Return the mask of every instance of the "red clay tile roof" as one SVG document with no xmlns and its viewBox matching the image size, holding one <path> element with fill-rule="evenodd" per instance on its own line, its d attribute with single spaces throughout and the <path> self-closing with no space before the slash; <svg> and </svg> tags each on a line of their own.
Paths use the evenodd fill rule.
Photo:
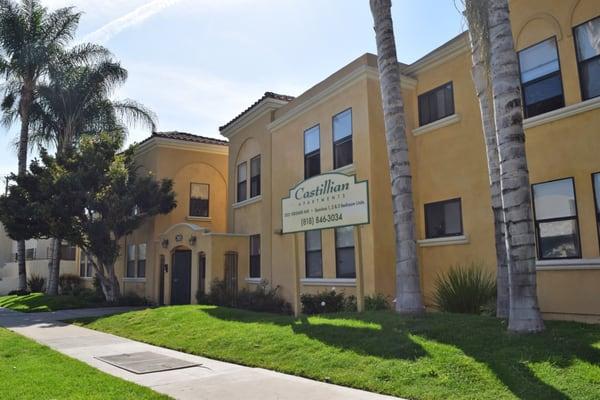
<svg viewBox="0 0 600 400">
<path fill-rule="evenodd" d="M 252 105 L 242 112 L 237 116 L 233 119 L 224 125 L 219 127 L 219 131 L 223 131 L 225 129 L 244 115 L 250 111 L 260 103 L 267 98 L 285 101 L 288 102 L 292 101 L 296 97 L 285 95 L 279 94 L 272 92 L 265 92 L 263 96 L 252 104 Z"/>
<path fill-rule="evenodd" d="M 228 141 L 193 134 L 184 132 L 172 131 L 167 132 L 153 132 L 151 136 L 147 138 L 138 144 L 139 145 L 148 141 L 155 137 L 161 138 L 178 140 L 197 143 L 210 144 L 229 146 Z"/>
</svg>

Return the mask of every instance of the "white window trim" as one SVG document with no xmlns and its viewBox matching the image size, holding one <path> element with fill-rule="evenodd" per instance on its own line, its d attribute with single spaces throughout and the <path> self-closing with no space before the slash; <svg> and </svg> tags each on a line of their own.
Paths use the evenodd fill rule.
<svg viewBox="0 0 600 400">
<path fill-rule="evenodd" d="M 352 163 L 336 169 L 329 171 L 332 173 L 339 173 L 349 175 L 355 174 L 356 170 L 354 163 Z"/>
<path fill-rule="evenodd" d="M 469 243 L 469 235 L 460 235 L 458 236 L 450 236 L 435 238 L 417 240 L 418 245 L 421 247 L 446 246 L 444 245 L 461 245 Z"/>
<path fill-rule="evenodd" d="M 254 278 L 249 277 L 245 278 L 245 281 L 250 284 L 257 284 L 257 285 L 261 283 L 263 279 L 261 278 Z"/>
<path fill-rule="evenodd" d="M 532 117 L 528 118 L 523 121 L 523 125 L 524 129 L 527 129 L 577 115 L 578 114 L 600 108 L 600 97 L 597 97 L 590 99 L 574 104 Z"/>
<path fill-rule="evenodd" d="M 418 136 L 441 128 L 457 123 L 461 120 L 460 114 L 456 113 L 448 116 L 419 127 L 412 129 L 413 136 Z"/>
<path fill-rule="evenodd" d="M 143 278 L 137 277 L 124 277 L 123 280 L 123 282 L 142 283 L 146 282 L 146 278 L 144 276 Z"/>
<path fill-rule="evenodd" d="M 233 203 L 232 206 L 234 209 L 239 208 L 246 206 L 250 204 L 256 203 L 262 201 L 262 194 L 245 200 L 240 202 Z"/>
<path fill-rule="evenodd" d="M 352 278 L 334 278 L 330 279 L 324 278 L 303 278 L 299 280 L 303 285 L 308 286 L 325 286 L 338 287 L 336 286 L 343 287 L 352 287 L 356 286 L 356 279 Z"/>
<path fill-rule="evenodd" d="M 536 260 L 536 271 L 554 271 L 577 270 L 600 270 L 600 258 L 594 258 L 590 259 L 566 259 L 544 260 Z"/>
<path fill-rule="evenodd" d="M 197 221 L 203 221 L 208 222 L 212 221 L 212 218 L 210 217 L 191 216 L 188 215 L 186 218 L 186 220 Z"/>
</svg>

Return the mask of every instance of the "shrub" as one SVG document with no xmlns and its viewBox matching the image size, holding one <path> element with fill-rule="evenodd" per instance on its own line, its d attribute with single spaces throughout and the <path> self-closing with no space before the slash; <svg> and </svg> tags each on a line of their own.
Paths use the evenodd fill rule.
<svg viewBox="0 0 600 400">
<path fill-rule="evenodd" d="M 38 275 L 34 274 L 33 273 L 27 281 L 27 285 L 30 291 L 33 292 L 43 292 L 46 280 L 42 277 Z"/>
<path fill-rule="evenodd" d="M 356 300 L 355 296 L 348 296 L 347 298 L 343 292 L 336 292 L 334 288 L 333 290 L 318 293 L 316 294 L 301 294 L 302 312 L 307 315 L 327 313 L 348 312 L 356 311 Z"/>
<path fill-rule="evenodd" d="M 59 278 L 59 285 L 60 293 L 64 295 L 77 295 L 82 289 L 82 279 L 78 275 L 72 274 L 62 274 Z"/>
<path fill-rule="evenodd" d="M 378 292 L 377 294 L 365 296 L 364 301 L 364 306 L 366 311 L 370 311 L 387 310 L 391 309 L 390 302 L 388 301 L 388 297 Z"/>
<path fill-rule="evenodd" d="M 436 281 L 434 296 L 434 300 L 436 307 L 443 311 L 458 313 L 479 314 L 487 307 L 492 304 L 496 295 L 496 284 L 493 274 L 484 270 L 483 264 L 474 263 L 469 266 L 453 266 L 446 274 L 438 274 Z"/>
<path fill-rule="evenodd" d="M 224 280 L 214 279 L 211 284 L 209 293 L 205 294 L 200 291 L 197 292 L 196 297 L 199 304 L 205 304 L 245 309 L 254 311 L 280 313 L 287 314 L 291 314 L 291 305 L 283 299 L 279 293 L 279 286 L 273 288 L 269 285 L 268 281 L 264 280 L 253 290 L 245 289 L 241 289 L 235 298 L 227 290 Z"/>
<path fill-rule="evenodd" d="M 117 305 L 122 306 L 142 306 L 149 305 L 149 301 L 145 298 L 140 296 L 133 292 L 129 292 L 118 298 Z"/>
<path fill-rule="evenodd" d="M 30 294 L 32 293 L 27 290 L 13 290 L 9 292 L 8 295 L 25 296 Z"/>
</svg>

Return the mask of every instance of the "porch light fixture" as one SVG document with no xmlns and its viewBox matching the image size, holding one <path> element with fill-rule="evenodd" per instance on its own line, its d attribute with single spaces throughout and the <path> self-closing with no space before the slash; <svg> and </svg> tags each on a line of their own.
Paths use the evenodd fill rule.
<svg viewBox="0 0 600 400">
<path fill-rule="evenodd" d="M 163 239 L 161 242 L 162 249 L 163 248 L 165 249 L 168 248 L 169 244 L 169 240 L 167 239 Z"/>
<path fill-rule="evenodd" d="M 195 235 L 193 235 L 189 238 L 189 242 L 190 246 L 194 246 L 196 244 L 197 238 Z"/>
</svg>

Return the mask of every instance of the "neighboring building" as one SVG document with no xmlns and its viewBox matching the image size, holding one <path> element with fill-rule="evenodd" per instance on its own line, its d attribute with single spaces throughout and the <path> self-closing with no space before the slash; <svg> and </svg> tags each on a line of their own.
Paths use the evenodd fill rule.
<svg viewBox="0 0 600 400">
<path fill-rule="evenodd" d="M 18 283 L 17 243 L 6 236 L 3 227 L 0 232 L 0 254 L 2 258 L 0 260 L 0 296 L 18 288 Z M 51 252 L 51 239 L 45 239 L 41 240 L 34 239 L 26 241 L 26 266 L 27 278 L 34 276 L 39 276 L 47 279 L 48 275 L 48 268 Z M 78 270 L 76 267 L 76 248 L 63 243 L 60 274 L 77 274 Z"/>
<path fill-rule="evenodd" d="M 263 279 L 280 286 L 282 295 L 292 302 L 297 292 L 313 292 L 333 288 L 354 295 L 358 282 L 365 294 L 381 293 L 393 297 L 395 289 L 395 259 L 390 184 L 376 56 L 365 54 L 295 98 L 269 92 L 220 130 L 230 143 L 179 133 L 157 133 L 138 147 L 138 161 L 157 176 L 174 178 L 179 207 L 169 215 L 153 218 L 123 243 L 117 275 L 123 277 L 123 292 L 134 291 L 162 304 L 194 303 L 197 290 L 208 291 L 213 278 L 224 279 L 230 290 L 257 285 Z M 534 204 L 538 254 L 537 270 L 540 305 L 545 318 L 600 321 L 600 246 L 598 226 L 600 214 L 600 2 L 593 0 L 512 0 L 511 5 L 513 30 L 520 61 L 526 119 L 527 152 Z M 481 262 L 495 272 L 494 239 L 486 159 L 479 109 L 470 74 L 471 60 L 466 32 L 410 65 L 400 65 L 413 179 L 414 201 L 422 285 L 426 304 L 431 307 L 435 277 L 453 265 Z M 281 201 L 296 184 L 308 177 L 334 171 L 369 181 L 370 223 L 356 229 L 342 228 L 282 236 Z M 294 275 L 295 265 L 302 265 L 299 287 Z M 362 266 L 362 278 L 357 280 L 357 266 Z"/>
</svg>

